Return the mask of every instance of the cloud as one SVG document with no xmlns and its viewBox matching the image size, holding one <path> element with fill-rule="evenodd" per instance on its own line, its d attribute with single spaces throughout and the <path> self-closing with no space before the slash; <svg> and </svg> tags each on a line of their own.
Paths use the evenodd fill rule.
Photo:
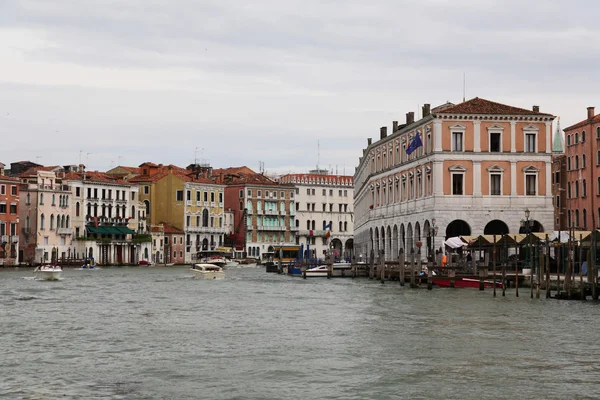
<svg viewBox="0 0 600 400">
<path fill-rule="evenodd" d="M 87 154 L 92 168 L 102 169 L 117 161 L 133 166 L 147 160 L 184 165 L 193 159 L 194 148 L 199 147 L 214 166 L 246 165 L 256 167 L 261 160 L 269 171 L 297 168 L 301 173 L 317 166 L 316 144 L 319 140 L 322 165 L 346 166 L 346 173 L 352 173 L 368 137 L 378 138 L 380 126 L 390 126 L 393 120 L 403 121 L 406 111 L 418 111 L 423 103 L 459 102 L 463 94 L 463 73 L 466 77 L 467 97 L 479 96 L 527 108 L 536 103 L 545 111 L 561 115 L 564 127 L 583 118 L 586 106 L 593 105 L 598 84 L 593 80 L 599 61 L 596 40 L 599 28 L 593 17 L 600 6 L 591 1 L 580 1 L 576 7 L 566 7 L 562 1 L 549 0 L 541 7 L 537 2 L 469 0 L 347 1 L 256 1 L 251 3 L 229 0 L 216 2 L 183 0 L 98 0 L 80 1 L 6 0 L 0 3 L 0 136 L 11 138 L 0 147 L 0 162 L 39 157 L 46 164 L 66 164 L 78 159 L 80 150 Z"/>
</svg>

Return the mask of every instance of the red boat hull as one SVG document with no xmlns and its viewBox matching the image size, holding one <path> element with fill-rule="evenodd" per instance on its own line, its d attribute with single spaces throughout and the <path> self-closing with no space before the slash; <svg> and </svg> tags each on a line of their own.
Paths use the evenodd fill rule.
<svg viewBox="0 0 600 400">
<path fill-rule="evenodd" d="M 479 279 L 461 278 L 457 278 L 454 282 L 454 288 L 462 288 L 464 287 L 469 288 L 479 288 Z M 433 278 L 432 283 L 440 287 L 450 287 L 450 279 L 437 279 Z M 484 283 L 484 288 L 493 288 L 495 282 L 486 280 Z M 501 288 L 502 286 L 500 282 L 496 282 L 496 287 Z"/>
</svg>

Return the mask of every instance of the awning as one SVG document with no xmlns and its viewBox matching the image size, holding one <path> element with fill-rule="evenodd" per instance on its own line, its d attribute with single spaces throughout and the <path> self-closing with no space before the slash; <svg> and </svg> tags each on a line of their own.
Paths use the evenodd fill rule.
<svg viewBox="0 0 600 400">
<path fill-rule="evenodd" d="M 107 233 L 104 227 L 86 226 L 87 230 L 91 233 L 101 234 L 105 234 Z"/>
<path fill-rule="evenodd" d="M 134 234 L 137 233 L 133 230 L 127 227 L 115 227 L 120 233 L 121 234 Z"/>
</svg>

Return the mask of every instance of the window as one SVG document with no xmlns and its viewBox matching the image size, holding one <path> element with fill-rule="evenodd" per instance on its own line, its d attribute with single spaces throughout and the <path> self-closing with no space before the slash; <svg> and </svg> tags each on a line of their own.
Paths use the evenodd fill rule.
<svg viewBox="0 0 600 400">
<path fill-rule="evenodd" d="M 582 143 L 585 142 L 586 135 L 585 131 L 582 131 L 581 137 L 581 141 Z M 584 220 L 585 222 L 585 219 Z"/>
<path fill-rule="evenodd" d="M 186 216 L 186 226 L 190 226 L 191 224 L 191 216 L 187 215 L 189 216 Z"/>
<path fill-rule="evenodd" d="M 12 196 L 16 196 L 17 194 L 17 186 L 13 185 L 12 187 L 11 185 L 11 194 Z"/>
<path fill-rule="evenodd" d="M 582 197 L 586 197 L 587 195 L 587 188 L 586 181 L 585 178 L 582 182 Z"/>
<path fill-rule="evenodd" d="M 501 195 L 501 174 L 495 173 L 490 175 L 490 194 L 493 195 Z"/>
<path fill-rule="evenodd" d="M 526 195 L 532 196 L 536 195 L 537 189 L 537 175 L 531 174 L 527 174 L 526 177 Z"/>
<path fill-rule="evenodd" d="M 463 133 L 461 132 L 452 132 L 452 151 L 454 151 L 458 152 L 463 151 Z"/>
<path fill-rule="evenodd" d="M 567 138 L 567 146 L 570 146 L 571 144 L 571 135 L 568 135 Z"/>
<path fill-rule="evenodd" d="M 40 228 L 41 230 L 45 230 L 45 218 L 44 214 L 41 214 L 40 221 Z"/>
<path fill-rule="evenodd" d="M 586 168 L 586 158 L 585 154 L 583 155 L 582 156 L 581 168 Z"/>
<path fill-rule="evenodd" d="M 149 194 L 149 186 L 145 185 L 144 188 L 144 194 Z"/>
<path fill-rule="evenodd" d="M 526 133 L 525 138 L 525 152 L 536 152 L 536 136 L 538 136 L 534 133 Z"/>
<path fill-rule="evenodd" d="M 44 205 L 44 194 L 42 193 L 40 193 L 40 203 L 38 204 L 43 205 Z"/>
<path fill-rule="evenodd" d="M 192 191 L 188 190 L 186 192 L 186 200 L 189 201 L 191 200 L 191 192 Z"/>
<path fill-rule="evenodd" d="M 50 217 L 50 230 L 54 230 L 54 216 L 53 213 Z"/>
<path fill-rule="evenodd" d="M 252 195 L 252 190 L 250 189 L 248 189 L 247 193 L 248 197 L 251 197 Z M 207 200 L 205 197 L 205 201 Z"/>
<path fill-rule="evenodd" d="M 587 228 L 587 213 L 586 209 L 583 209 L 582 213 L 583 227 L 586 228 Z M 582 141 L 584 141 L 584 138 L 585 132 L 582 132 Z"/>
<path fill-rule="evenodd" d="M 26 205 L 30 205 L 31 203 L 31 198 L 30 193 L 27 193 L 26 198 Z"/>
<path fill-rule="evenodd" d="M 285 192 L 280 192 L 280 197 L 281 199 L 285 199 Z M 313 189 L 313 193 L 314 195 L 314 191 Z"/>
<path fill-rule="evenodd" d="M 325 196 L 326 196 L 326 189 L 322 189 L 322 195 Z"/>
<path fill-rule="evenodd" d="M 329 194 L 331 196 L 333 196 L 333 189 L 330 189 Z"/>
<path fill-rule="evenodd" d="M 570 181 L 567 185 L 567 198 L 572 198 L 571 184 Z"/>
<path fill-rule="evenodd" d="M 600 139 L 600 126 L 596 128 L 596 137 Z"/>
<path fill-rule="evenodd" d="M 575 183 L 574 181 L 575 195 L 574 197 L 577 198 L 579 197 L 579 182 L 576 181 Z"/>
<path fill-rule="evenodd" d="M 575 169 L 578 170 L 579 168 L 579 158 L 576 154 L 575 159 Z"/>
<path fill-rule="evenodd" d="M 215 193 L 213 192 L 211 192 L 211 202 L 214 202 L 215 200 Z"/>
<path fill-rule="evenodd" d="M 204 191 L 206 192 L 203 192 L 203 201 L 206 202 L 208 201 L 208 192 Z M 251 191 L 248 192 L 250 193 L 249 196 L 251 196 Z"/>
<path fill-rule="evenodd" d="M 555 204 L 556 208 L 560 208 L 560 196 L 556 196 L 555 199 Z"/>
<path fill-rule="evenodd" d="M 342 190 L 341 191 L 340 189 L 338 194 L 340 198 L 342 195 Z"/>
<path fill-rule="evenodd" d="M 176 201 L 183 201 L 183 190 L 177 190 L 176 193 Z"/>
<path fill-rule="evenodd" d="M 579 141 L 579 134 L 576 132 L 574 135 L 574 144 L 577 144 Z"/>
<path fill-rule="evenodd" d="M 311 188 L 307 188 L 307 195 L 310 195 L 311 194 L 310 189 Z"/>
<path fill-rule="evenodd" d="M 499 132 L 491 132 L 490 135 L 490 152 L 501 152 L 501 133 Z"/>
<path fill-rule="evenodd" d="M 0 185 L 0 195 L 5 195 L 6 193 L 6 185 Z"/>
<path fill-rule="evenodd" d="M 6 214 L 7 212 L 7 207 L 6 203 L 0 203 L 0 214 Z"/>
<path fill-rule="evenodd" d="M 239 197 L 242 198 L 244 197 L 243 192 L 243 190 L 240 190 L 239 193 Z"/>
<path fill-rule="evenodd" d="M 452 194 L 455 195 L 463 195 L 464 174 L 462 173 L 452 173 Z"/>
</svg>

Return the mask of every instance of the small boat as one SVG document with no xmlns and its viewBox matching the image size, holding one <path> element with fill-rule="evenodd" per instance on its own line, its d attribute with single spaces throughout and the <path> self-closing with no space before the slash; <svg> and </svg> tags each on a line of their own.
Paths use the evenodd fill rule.
<svg viewBox="0 0 600 400">
<path fill-rule="evenodd" d="M 84 264 L 78 269 L 83 270 L 95 270 L 102 269 L 99 267 L 95 264 Z"/>
<path fill-rule="evenodd" d="M 222 268 L 216 265 L 212 264 L 201 263 L 199 264 L 193 264 L 190 270 L 194 273 L 195 277 L 202 279 L 224 279 L 224 273 Z"/>
<path fill-rule="evenodd" d="M 479 288 L 480 281 L 478 279 L 466 278 L 456 278 L 454 282 L 454 288 L 462 288 L 464 287 L 469 288 Z M 450 287 L 450 278 L 443 279 L 439 279 L 433 278 L 432 283 L 440 287 Z M 484 280 L 484 288 L 493 288 L 495 283 L 497 289 L 502 287 L 501 282 L 496 282 L 488 280 Z"/>
<path fill-rule="evenodd" d="M 327 265 L 322 265 L 310 268 L 305 271 L 305 275 L 307 278 L 310 277 L 327 277 L 329 273 L 329 269 Z"/>
<path fill-rule="evenodd" d="M 351 263 L 344 262 L 340 262 L 338 263 L 334 263 L 333 266 L 332 277 L 351 277 L 352 275 L 352 267 Z"/>
<path fill-rule="evenodd" d="M 57 265 L 44 265 L 36 268 L 34 271 L 36 274 L 36 279 L 49 280 L 54 281 L 60 279 L 63 270 L 61 266 Z"/>
<path fill-rule="evenodd" d="M 170 267 L 175 265 L 175 263 L 167 263 L 163 265 L 166 267 Z"/>
<path fill-rule="evenodd" d="M 206 251 L 201 251 L 197 253 L 197 259 L 202 263 L 204 263 L 216 265 L 222 268 L 226 266 L 228 262 L 225 256 L 222 252 L 218 251 L 208 251 L 204 250 Z"/>
</svg>

